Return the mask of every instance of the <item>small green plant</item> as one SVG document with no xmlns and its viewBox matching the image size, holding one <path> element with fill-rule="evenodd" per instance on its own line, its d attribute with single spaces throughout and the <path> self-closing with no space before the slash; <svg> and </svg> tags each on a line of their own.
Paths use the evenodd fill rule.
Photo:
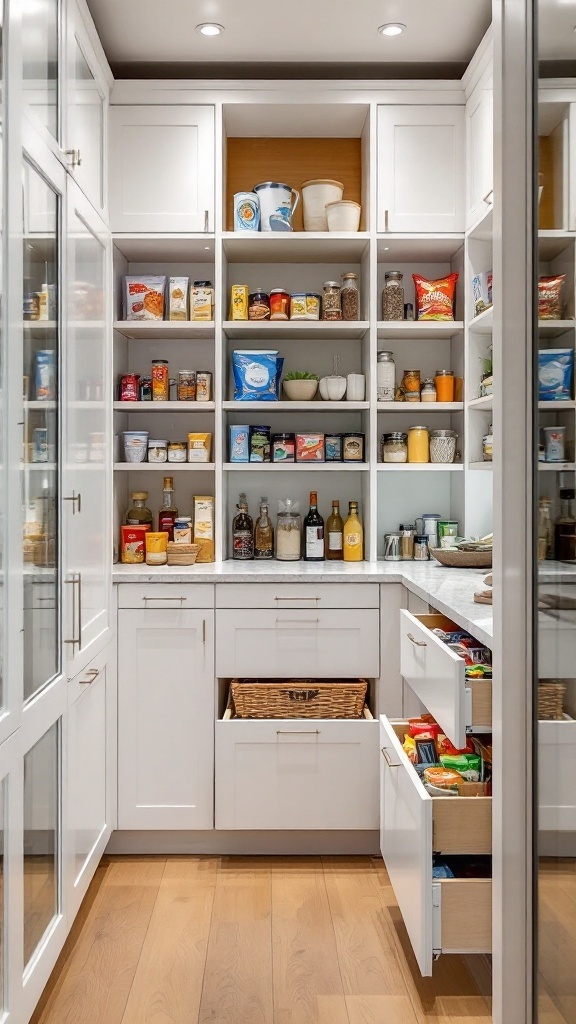
<svg viewBox="0 0 576 1024">
<path fill-rule="evenodd" d="M 318 374 L 305 371 L 290 371 L 285 374 L 284 379 L 285 381 L 298 380 L 319 380 Z"/>
</svg>

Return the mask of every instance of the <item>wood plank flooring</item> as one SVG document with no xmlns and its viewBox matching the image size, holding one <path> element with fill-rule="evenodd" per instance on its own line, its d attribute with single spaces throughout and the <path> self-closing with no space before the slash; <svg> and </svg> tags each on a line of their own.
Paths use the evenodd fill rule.
<svg viewBox="0 0 576 1024">
<path fill-rule="evenodd" d="M 539 947 L 539 980 L 538 1007 L 540 1024 L 572 1024 L 576 1019 L 576 978 L 574 969 L 576 962 L 576 859 L 553 858 L 540 860 L 538 877 L 539 901 L 538 943 Z"/>
<path fill-rule="evenodd" d="M 101 864 L 31 1024 L 317 1024 L 491 1024 L 489 991 L 480 991 L 463 957 L 442 957 L 431 980 L 420 978 L 382 860 L 363 857 L 116 857 Z"/>
</svg>

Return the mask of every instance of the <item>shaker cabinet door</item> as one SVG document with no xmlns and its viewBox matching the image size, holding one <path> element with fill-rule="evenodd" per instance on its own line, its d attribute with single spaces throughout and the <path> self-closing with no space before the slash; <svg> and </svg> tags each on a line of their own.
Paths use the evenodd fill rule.
<svg viewBox="0 0 576 1024">
<path fill-rule="evenodd" d="M 110 113 L 109 204 L 111 229 L 117 232 L 214 232 L 214 108 L 209 106 L 160 106 L 111 106 Z"/>
<path fill-rule="evenodd" d="M 464 197 L 465 175 L 464 152 L 464 107 L 451 105 L 406 106 L 380 106 L 378 113 L 378 231 L 401 232 L 460 232 L 464 230 Z"/>
<path fill-rule="evenodd" d="M 119 794 L 118 829 L 212 829 L 213 822 L 214 731 L 213 610 L 171 609 L 122 610 L 118 613 L 118 780 Z"/>
<path fill-rule="evenodd" d="M 493 185 L 493 93 L 491 80 L 486 86 L 473 93 L 466 107 L 467 184 L 467 227 L 473 226 L 492 205 Z"/>
<path fill-rule="evenodd" d="M 67 24 L 67 100 L 65 112 L 66 148 L 69 157 L 68 170 L 81 189 L 97 210 L 104 216 L 106 209 L 106 141 L 108 98 L 109 88 L 106 73 L 93 46 L 78 6 L 70 3 Z"/>
</svg>

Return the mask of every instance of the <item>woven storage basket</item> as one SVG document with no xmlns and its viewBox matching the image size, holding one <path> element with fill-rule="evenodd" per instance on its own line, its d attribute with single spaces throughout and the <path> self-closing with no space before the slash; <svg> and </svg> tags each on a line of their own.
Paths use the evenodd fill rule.
<svg viewBox="0 0 576 1024">
<path fill-rule="evenodd" d="M 563 709 L 566 687 L 564 684 L 557 681 L 544 681 L 538 683 L 538 720 L 562 720 L 563 716 Z"/>
<path fill-rule="evenodd" d="M 328 719 L 361 718 L 365 702 L 367 687 L 367 680 L 340 680 L 336 681 L 316 680 L 244 680 L 232 679 L 230 688 L 229 703 L 235 715 L 240 718 L 262 718 L 273 719 L 296 718 L 324 718 Z"/>
<path fill-rule="evenodd" d="M 171 566 L 185 566 L 194 564 L 200 549 L 200 545 L 174 542 L 169 541 L 167 545 L 167 564 Z"/>
<path fill-rule="evenodd" d="M 430 552 L 437 561 L 446 566 L 450 567 L 473 568 L 490 568 L 492 565 L 492 550 L 480 552 L 472 551 L 463 551 L 453 548 L 430 548 Z"/>
</svg>

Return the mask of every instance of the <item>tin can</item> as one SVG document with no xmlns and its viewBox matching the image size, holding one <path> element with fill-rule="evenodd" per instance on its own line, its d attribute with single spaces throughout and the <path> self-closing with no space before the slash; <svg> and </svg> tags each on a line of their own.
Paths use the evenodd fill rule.
<svg viewBox="0 0 576 1024">
<path fill-rule="evenodd" d="M 152 379 L 150 376 L 140 377 L 139 392 L 140 401 L 152 401 Z"/>
<path fill-rule="evenodd" d="M 47 428 L 43 427 L 39 427 L 34 430 L 34 437 L 33 460 L 34 463 L 43 463 L 48 462 L 48 435 Z"/>
<path fill-rule="evenodd" d="M 160 360 L 153 360 L 152 365 L 152 401 L 169 401 L 169 377 L 168 360 Z"/>
<path fill-rule="evenodd" d="M 55 352 L 52 350 L 38 350 L 35 356 L 35 379 L 36 401 L 43 401 L 55 400 L 56 396 L 56 371 Z"/>
<path fill-rule="evenodd" d="M 197 371 L 196 376 L 196 402 L 207 402 L 211 401 L 212 391 L 212 373 L 209 371 Z"/>
<path fill-rule="evenodd" d="M 327 461 L 343 462 L 343 439 L 342 434 L 336 434 L 332 435 L 326 434 L 325 439 L 325 460 Z"/>
<path fill-rule="evenodd" d="M 364 462 L 364 448 L 365 434 L 357 432 L 350 432 L 344 434 L 342 438 L 342 457 L 344 462 Z"/>
<path fill-rule="evenodd" d="M 179 370 L 178 375 L 177 396 L 179 401 L 196 401 L 196 372 L 189 370 Z"/>
<path fill-rule="evenodd" d="M 139 382 L 140 378 L 139 374 L 128 374 L 121 377 L 120 386 L 120 393 L 119 400 L 127 402 L 137 402 L 139 399 Z"/>
</svg>

